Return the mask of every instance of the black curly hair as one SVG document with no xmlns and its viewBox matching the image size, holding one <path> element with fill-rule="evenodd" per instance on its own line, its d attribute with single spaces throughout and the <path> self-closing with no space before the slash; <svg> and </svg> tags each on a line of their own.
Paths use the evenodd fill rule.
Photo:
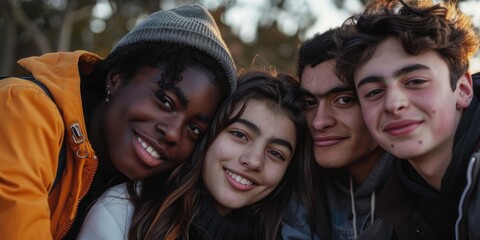
<svg viewBox="0 0 480 240">
<path fill-rule="evenodd" d="M 203 68 L 213 76 L 213 82 L 221 91 L 221 100 L 225 99 L 228 95 L 230 90 L 225 72 L 218 61 L 206 53 L 193 47 L 166 42 L 152 42 L 145 41 L 123 46 L 110 53 L 104 60 L 96 64 L 91 77 L 95 84 L 90 84 L 90 89 L 95 89 L 95 91 L 100 92 L 104 95 L 105 91 L 105 80 L 108 73 L 113 70 L 118 72 L 123 75 L 127 84 L 141 67 L 149 66 L 150 67 L 157 67 L 163 70 L 162 76 L 158 83 L 161 89 L 167 89 L 177 82 L 182 80 L 181 74 L 186 68 L 193 67 L 199 67 Z"/>
</svg>

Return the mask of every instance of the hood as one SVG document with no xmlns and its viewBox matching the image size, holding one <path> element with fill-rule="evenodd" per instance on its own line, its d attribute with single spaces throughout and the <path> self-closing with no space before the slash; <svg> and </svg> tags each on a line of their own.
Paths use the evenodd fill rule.
<svg viewBox="0 0 480 240">
<path fill-rule="evenodd" d="M 357 189 L 355 192 L 356 197 L 368 196 L 376 189 L 380 186 L 384 184 L 387 178 L 391 168 L 392 168 L 395 157 L 389 153 L 385 152 L 366 178 L 363 182 Z"/>
<path fill-rule="evenodd" d="M 390 153 L 384 152 L 379 160 L 362 183 L 355 188 L 354 196 L 360 198 L 369 198 L 373 191 L 385 183 L 395 158 Z M 324 170 L 325 178 L 326 183 L 335 189 L 335 191 L 341 192 L 343 194 L 350 195 L 349 184 L 350 174 L 343 168 L 339 169 L 332 169 Z"/>
<path fill-rule="evenodd" d="M 474 95 L 471 103 L 462 116 L 455 134 L 452 158 L 442 179 L 441 189 L 440 193 L 426 183 L 407 161 L 399 161 L 397 164 L 397 172 L 404 183 L 408 185 L 410 189 L 419 194 L 428 198 L 437 199 L 442 198 L 446 200 L 457 201 L 462 191 L 465 184 L 465 173 L 467 169 L 468 161 L 480 139 L 480 128 L 478 124 L 480 123 L 480 110 L 479 106 L 480 92 L 480 74 L 478 73 L 473 76 Z"/>
<path fill-rule="evenodd" d="M 463 114 L 455 135 L 452 159 L 442 180 L 442 192 L 454 192 L 460 194 L 463 189 L 457 186 L 465 186 L 465 172 L 467 171 L 468 161 L 480 139 L 480 74 L 478 73 L 473 76 L 474 95 L 471 103 Z"/>
<path fill-rule="evenodd" d="M 78 123 L 84 133 L 86 133 L 80 88 L 80 74 L 89 74 L 93 70 L 93 66 L 102 59 L 97 55 L 84 51 L 76 51 L 74 52 L 67 52 L 49 53 L 44 55 L 25 58 L 18 61 L 18 64 L 31 72 L 34 78 L 42 83 L 49 89 L 60 112 L 64 121 L 65 126 L 69 126 L 73 123 Z"/>
</svg>

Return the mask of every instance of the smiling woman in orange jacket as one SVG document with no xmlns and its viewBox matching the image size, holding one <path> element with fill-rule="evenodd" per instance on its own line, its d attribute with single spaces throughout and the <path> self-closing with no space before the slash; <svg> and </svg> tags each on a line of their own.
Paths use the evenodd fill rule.
<svg viewBox="0 0 480 240">
<path fill-rule="evenodd" d="M 51 239 L 74 238 L 89 205 L 109 186 L 127 179 L 142 179 L 170 169 L 188 159 L 197 141 L 206 132 L 219 105 L 236 87 L 235 66 L 228 50 L 211 15 L 202 7 L 194 5 L 154 13 L 120 40 L 105 60 L 90 52 L 52 53 L 20 60 L 19 64 L 26 69 L 51 92 L 54 102 L 39 85 L 17 78 L 8 78 L 0 81 L 0 183 L 0 232 L 3 239 Z M 66 144 L 66 161 L 58 185 L 52 189 L 57 171 L 60 150 L 64 140 Z"/>
</svg>

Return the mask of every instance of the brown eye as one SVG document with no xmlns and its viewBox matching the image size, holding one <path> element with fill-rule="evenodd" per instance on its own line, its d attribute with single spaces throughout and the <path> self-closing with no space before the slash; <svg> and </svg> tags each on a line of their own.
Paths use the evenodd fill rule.
<svg viewBox="0 0 480 240">
<path fill-rule="evenodd" d="M 231 134 L 236 137 L 242 139 L 246 140 L 246 135 L 243 133 L 239 131 L 230 131 Z"/>
<path fill-rule="evenodd" d="M 159 91 L 156 95 L 159 100 L 160 100 L 164 107 L 170 111 L 174 110 L 173 109 L 173 105 L 171 100 L 163 93 Z"/>
<path fill-rule="evenodd" d="M 202 135 L 202 131 L 201 128 L 194 124 L 189 124 L 188 127 L 196 136 L 200 136 Z"/>
<path fill-rule="evenodd" d="M 269 150 L 268 153 L 276 158 L 281 160 L 285 160 L 285 159 L 282 154 L 277 151 L 273 150 Z"/>
</svg>

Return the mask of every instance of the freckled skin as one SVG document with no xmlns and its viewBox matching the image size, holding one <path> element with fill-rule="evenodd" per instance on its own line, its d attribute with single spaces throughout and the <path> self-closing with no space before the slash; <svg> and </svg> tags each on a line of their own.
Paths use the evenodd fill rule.
<svg viewBox="0 0 480 240">
<path fill-rule="evenodd" d="M 417 55 L 411 55 L 405 51 L 397 38 L 388 38 L 378 45 L 372 58 L 355 70 L 354 79 L 362 112 L 365 122 L 378 144 L 387 148 L 397 157 L 423 163 L 425 159 L 436 161 L 440 158 L 450 158 L 444 154 L 444 149 L 451 149 L 454 141 L 453 136 L 462 113 L 456 109 L 456 105 L 463 103 L 461 94 L 466 95 L 469 88 L 466 76 L 462 76 L 458 79 L 456 89 L 452 90 L 449 77 L 449 69 L 445 60 L 434 50 L 424 51 Z M 388 125 L 403 122 L 414 122 L 418 125 L 404 134 L 397 135 L 388 130 Z M 422 66 L 398 75 L 399 71 L 410 66 Z M 362 81 L 368 79 L 376 81 Z"/>
</svg>

